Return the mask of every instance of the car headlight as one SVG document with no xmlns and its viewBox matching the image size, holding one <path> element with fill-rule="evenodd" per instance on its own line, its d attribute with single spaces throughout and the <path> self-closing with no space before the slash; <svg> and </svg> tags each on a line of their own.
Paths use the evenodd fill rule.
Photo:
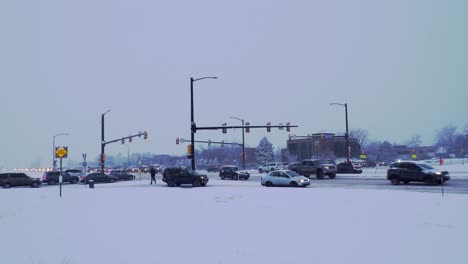
<svg viewBox="0 0 468 264">
<path fill-rule="evenodd" d="M 324 169 L 328 170 L 330 168 L 327 166 L 325 166 Z"/>
<path fill-rule="evenodd" d="M 435 175 L 442 175 L 442 173 L 440 172 L 435 172 Z"/>
</svg>

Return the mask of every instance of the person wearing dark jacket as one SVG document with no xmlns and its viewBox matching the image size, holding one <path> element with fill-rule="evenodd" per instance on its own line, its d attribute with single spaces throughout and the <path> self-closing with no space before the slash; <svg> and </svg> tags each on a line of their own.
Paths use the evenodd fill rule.
<svg viewBox="0 0 468 264">
<path fill-rule="evenodd" d="M 153 180 L 156 185 L 156 179 L 155 177 L 156 173 L 156 169 L 153 167 L 151 167 L 149 172 L 150 172 L 151 177 L 151 181 L 150 184 L 154 183 L 153 182 Z"/>
</svg>

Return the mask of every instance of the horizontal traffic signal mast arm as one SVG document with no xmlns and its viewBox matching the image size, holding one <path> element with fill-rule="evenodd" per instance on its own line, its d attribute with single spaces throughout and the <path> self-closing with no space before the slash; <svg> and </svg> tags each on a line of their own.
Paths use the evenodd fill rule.
<svg viewBox="0 0 468 264">
<path fill-rule="evenodd" d="M 101 144 L 105 144 L 104 145 L 120 141 L 127 139 L 129 139 L 135 137 L 140 137 L 144 135 L 146 133 L 144 132 L 140 132 L 140 133 L 133 135 L 128 136 L 126 137 L 122 137 L 118 139 L 113 140 L 104 142 Z"/>
<path fill-rule="evenodd" d="M 194 143 L 200 143 L 215 144 L 219 144 L 224 145 L 222 144 L 231 145 L 237 145 L 242 146 L 242 144 L 241 143 L 237 143 L 233 142 L 233 143 L 228 142 L 224 142 L 208 141 L 199 141 L 195 140 Z M 179 142 L 183 143 L 190 143 L 190 141 L 188 140 L 183 140 Z"/>
<path fill-rule="evenodd" d="M 273 125 L 269 126 L 265 125 L 260 125 L 262 126 L 222 126 L 204 127 L 196 127 L 195 130 L 216 130 L 225 128 L 226 129 L 248 128 L 276 128 L 299 127 L 296 125 Z"/>
</svg>

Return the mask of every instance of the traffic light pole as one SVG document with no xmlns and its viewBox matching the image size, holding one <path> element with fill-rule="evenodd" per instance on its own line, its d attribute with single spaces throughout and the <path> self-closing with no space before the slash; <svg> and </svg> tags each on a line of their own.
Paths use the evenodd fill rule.
<svg viewBox="0 0 468 264">
<path fill-rule="evenodd" d="M 195 152 L 194 148 L 195 138 L 196 126 L 194 122 L 194 111 L 193 88 L 193 84 L 195 80 L 191 77 L 190 79 L 191 103 L 191 143 L 192 147 L 191 160 L 191 164 L 192 170 L 196 171 L 195 170 Z"/>
<path fill-rule="evenodd" d="M 104 126 L 105 128 L 104 122 L 104 118 L 105 114 L 109 112 L 111 110 L 107 110 L 106 112 L 101 115 L 101 158 L 100 156 L 101 164 L 101 171 L 104 175 L 105 160 L 104 156 L 105 150 L 105 131 Z"/>
</svg>

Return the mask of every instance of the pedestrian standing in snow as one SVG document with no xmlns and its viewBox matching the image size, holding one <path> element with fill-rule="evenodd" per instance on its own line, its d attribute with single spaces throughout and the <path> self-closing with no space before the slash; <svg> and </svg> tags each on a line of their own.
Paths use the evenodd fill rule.
<svg viewBox="0 0 468 264">
<path fill-rule="evenodd" d="M 155 177 L 156 173 L 156 169 L 153 167 L 151 167 L 149 172 L 150 172 L 151 177 L 151 181 L 150 184 L 154 183 L 153 182 L 153 180 L 156 185 L 156 179 Z"/>
</svg>

